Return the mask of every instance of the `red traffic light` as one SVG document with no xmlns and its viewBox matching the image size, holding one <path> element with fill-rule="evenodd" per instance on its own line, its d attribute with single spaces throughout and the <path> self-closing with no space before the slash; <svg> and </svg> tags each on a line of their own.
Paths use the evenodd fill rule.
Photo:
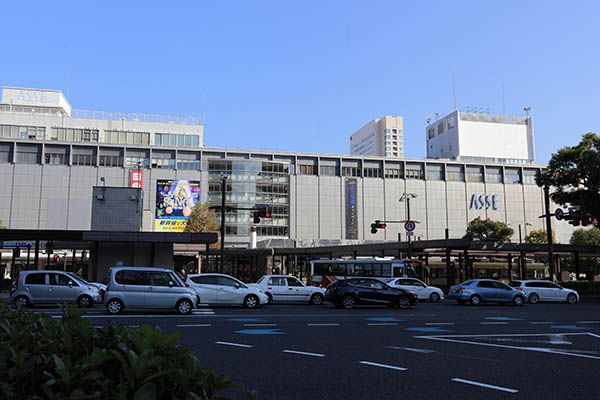
<svg viewBox="0 0 600 400">
<path fill-rule="evenodd" d="M 53 259 L 56 263 L 57 261 L 58 263 L 59 257 L 56 253 L 53 257 Z"/>
<path fill-rule="evenodd" d="M 386 228 L 386 224 L 380 224 L 380 228 L 385 229 Z"/>
<path fill-rule="evenodd" d="M 266 211 L 264 215 L 265 218 L 269 218 L 271 217 L 271 213 L 268 211 Z"/>
</svg>

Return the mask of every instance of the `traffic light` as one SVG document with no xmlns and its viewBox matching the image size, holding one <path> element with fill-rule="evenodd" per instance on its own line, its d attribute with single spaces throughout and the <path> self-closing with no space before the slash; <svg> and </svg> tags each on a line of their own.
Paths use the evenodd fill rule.
<svg viewBox="0 0 600 400">
<path fill-rule="evenodd" d="M 569 221 L 569 224 L 576 226 L 587 226 L 594 223 L 594 219 L 591 214 L 581 210 L 579 206 L 569 207 L 568 213 L 563 212 L 560 208 L 555 211 L 555 217 L 559 220 L 564 220 Z"/>
<path fill-rule="evenodd" d="M 264 207 L 259 207 L 257 210 L 253 211 L 252 216 L 253 214 L 253 222 L 257 224 L 260 223 L 261 218 L 271 218 L 271 212 L 266 209 L 268 208 Z"/>
<path fill-rule="evenodd" d="M 13 255 L 15 258 L 19 258 L 20 256 L 20 247 L 17 247 L 13 249 Z"/>
<path fill-rule="evenodd" d="M 59 256 L 58 254 L 54 254 L 53 257 L 54 262 L 58 262 L 59 260 Z"/>
<path fill-rule="evenodd" d="M 378 229 L 384 229 L 386 228 L 386 224 L 381 222 L 380 220 L 375 220 L 375 222 L 371 224 L 371 232 L 372 234 L 376 234 Z"/>
</svg>

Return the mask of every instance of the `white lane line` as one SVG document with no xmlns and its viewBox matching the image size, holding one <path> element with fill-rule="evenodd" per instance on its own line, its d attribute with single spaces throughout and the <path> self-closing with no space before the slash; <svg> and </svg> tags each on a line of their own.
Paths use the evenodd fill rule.
<svg viewBox="0 0 600 400">
<path fill-rule="evenodd" d="M 181 328 L 186 327 L 211 327 L 211 324 L 182 324 L 181 325 L 177 325 L 175 326 Z"/>
<path fill-rule="evenodd" d="M 385 368 L 402 371 L 406 371 L 408 369 L 401 367 L 388 365 L 377 363 L 366 361 L 361 361 L 358 363 L 365 365 L 375 366 L 378 367 Z"/>
<path fill-rule="evenodd" d="M 600 335 L 598 335 L 593 333 L 589 333 L 587 334 L 597 338 L 600 338 Z"/>
<path fill-rule="evenodd" d="M 340 324 L 338 323 L 307 323 L 307 326 L 340 326 Z"/>
<path fill-rule="evenodd" d="M 433 353 L 436 351 L 425 349 L 420 349 L 404 347 L 391 346 L 387 346 L 387 348 L 394 349 L 410 351 L 419 353 L 428 354 Z"/>
<path fill-rule="evenodd" d="M 485 325 L 505 325 L 509 323 L 505 322 L 480 322 L 480 324 Z"/>
<path fill-rule="evenodd" d="M 434 326 L 439 325 L 439 326 L 446 325 L 455 325 L 455 323 L 449 322 L 438 322 L 434 323 L 426 323 L 426 325 Z"/>
<path fill-rule="evenodd" d="M 396 326 L 399 324 L 397 323 L 368 323 L 369 326 Z"/>
<path fill-rule="evenodd" d="M 326 356 L 324 354 L 307 352 L 298 351 L 290 350 L 283 350 L 284 353 L 288 353 L 295 354 L 303 355 L 317 357 L 322 357 Z"/>
<path fill-rule="evenodd" d="M 277 324 L 271 323 L 246 323 L 248 324 L 243 324 L 243 326 L 248 327 L 262 327 L 273 326 L 277 326 Z"/>
<path fill-rule="evenodd" d="M 534 322 L 530 322 L 530 324 L 554 324 L 557 322 L 541 321 L 539 321 Z"/>
<path fill-rule="evenodd" d="M 126 327 L 133 328 L 139 328 L 139 325 L 129 325 Z"/>
<path fill-rule="evenodd" d="M 453 378 L 452 381 L 462 383 L 468 384 L 481 387 L 497 390 L 512 393 L 517 393 L 518 391 L 519 390 L 492 385 L 472 381 L 459 378 Z"/>
<path fill-rule="evenodd" d="M 600 321 L 579 321 L 577 322 L 575 323 L 577 324 L 600 324 Z"/>
<path fill-rule="evenodd" d="M 216 344 L 232 346 L 237 347 L 250 348 L 254 346 L 250 345 L 235 343 L 218 341 L 217 340 Z"/>
</svg>

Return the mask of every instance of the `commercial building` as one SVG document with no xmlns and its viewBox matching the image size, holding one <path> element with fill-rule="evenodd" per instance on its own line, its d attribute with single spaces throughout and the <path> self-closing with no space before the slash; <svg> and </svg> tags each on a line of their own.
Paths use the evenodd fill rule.
<svg viewBox="0 0 600 400">
<path fill-rule="evenodd" d="M 533 118 L 529 116 L 523 117 L 455 111 L 436 121 L 430 121 L 426 128 L 427 158 L 445 158 L 468 162 L 487 162 L 531 164 L 535 161 Z"/>
<path fill-rule="evenodd" d="M 196 124 L 133 121 L 108 119 L 112 114 L 98 113 L 96 118 L 69 117 L 65 107 L 63 115 L 50 115 L 36 106 L 4 104 L 0 113 L 0 184 L 4 189 L 0 195 L 0 218 L 5 226 L 14 229 L 50 229 L 83 230 L 90 229 L 93 187 L 141 187 L 144 192 L 142 203 L 142 231 L 181 231 L 193 203 L 209 201 L 214 205 L 221 204 L 221 177 L 226 174 L 226 203 L 234 208 L 249 208 L 262 204 L 271 210 L 272 216 L 254 224 L 250 210 L 229 209 L 226 214 L 226 245 L 248 246 L 251 227 L 256 229 L 259 241 L 274 240 L 298 246 L 353 244 L 373 241 L 407 239 L 402 222 L 407 216 L 406 203 L 398 201 L 405 192 L 417 195 L 410 203 L 411 219 L 418 220 L 414 240 L 441 239 L 448 228 L 451 238 L 462 238 L 470 220 L 479 217 L 506 222 L 516 230 L 512 241 L 518 241 L 518 229 L 520 224 L 523 238 L 530 230 L 543 228 L 543 195 L 533 178 L 542 165 L 448 160 L 390 158 L 382 156 L 335 155 L 210 148 L 202 147 L 202 125 Z M 567 243 L 573 227 L 565 223 L 555 223 L 557 241 Z M 390 222 L 387 228 L 371 234 L 370 224 L 377 219 Z M 62 136 L 57 134 L 66 126 L 74 132 Z M 85 129 L 98 131 L 83 141 Z M 126 141 L 112 142 L 113 133 Z M 199 138 L 196 143 L 186 141 L 189 135 Z M 401 134 L 401 125 L 396 125 L 397 135 Z M 130 132 L 137 132 L 130 143 Z M 172 144 L 169 135 L 177 135 Z M 185 138 L 180 144 L 178 134 Z M 139 143 L 137 133 L 143 134 Z"/>
<path fill-rule="evenodd" d="M 385 116 L 382 118 L 378 118 L 371 121 L 350 136 L 350 153 L 353 155 L 363 155 L 389 157 L 404 157 L 404 142 L 403 119 L 401 116 Z"/>
</svg>

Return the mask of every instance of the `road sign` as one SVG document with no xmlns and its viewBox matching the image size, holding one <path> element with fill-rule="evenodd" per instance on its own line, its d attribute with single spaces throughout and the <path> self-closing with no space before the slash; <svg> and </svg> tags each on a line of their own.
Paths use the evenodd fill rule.
<svg viewBox="0 0 600 400">
<path fill-rule="evenodd" d="M 562 220 L 564 216 L 564 211 L 562 209 L 558 208 L 557 208 L 554 213 L 557 220 Z"/>
<path fill-rule="evenodd" d="M 405 222 L 404 227 L 407 232 L 411 232 L 415 230 L 416 226 L 416 225 L 412 220 L 411 222 L 410 220 Z"/>
<path fill-rule="evenodd" d="M 414 236 L 414 232 L 410 231 L 409 231 L 405 234 L 408 236 Z"/>
</svg>

